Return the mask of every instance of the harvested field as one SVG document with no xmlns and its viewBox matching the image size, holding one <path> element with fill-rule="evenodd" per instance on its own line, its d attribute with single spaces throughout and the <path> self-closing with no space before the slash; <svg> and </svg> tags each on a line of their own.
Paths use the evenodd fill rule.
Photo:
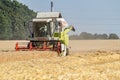
<svg viewBox="0 0 120 80">
<path fill-rule="evenodd" d="M 15 45 L 16 44 L 14 43 L 18 41 L 0 41 L 0 80 L 120 80 L 120 40 L 82 40 L 78 41 L 70 41 L 70 45 L 71 47 L 70 51 L 70 55 L 66 57 L 58 57 L 56 52 L 46 51 L 41 51 L 43 52 L 37 51 L 17 51 L 17 53 L 14 49 Z"/>
</svg>

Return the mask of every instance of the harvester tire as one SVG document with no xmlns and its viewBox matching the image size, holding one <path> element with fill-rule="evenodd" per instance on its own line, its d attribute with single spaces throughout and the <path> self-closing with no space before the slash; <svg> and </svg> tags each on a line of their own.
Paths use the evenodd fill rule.
<svg viewBox="0 0 120 80">
<path fill-rule="evenodd" d="M 30 48 L 30 41 L 27 45 L 27 48 Z"/>
<path fill-rule="evenodd" d="M 69 54 L 69 50 L 70 49 L 66 48 L 66 56 L 70 55 Z"/>
</svg>

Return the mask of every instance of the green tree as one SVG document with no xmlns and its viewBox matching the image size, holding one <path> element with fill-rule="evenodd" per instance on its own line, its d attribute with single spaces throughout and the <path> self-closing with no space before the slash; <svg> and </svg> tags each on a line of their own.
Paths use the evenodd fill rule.
<svg viewBox="0 0 120 80">
<path fill-rule="evenodd" d="M 109 34 L 109 39 L 119 39 L 118 35 L 113 33 Z"/>
<path fill-rule="evenodd" d="M 24 22 L 28 22 L 29 21 L 36 16 L 36 13 L 32 10 L 30 10 L 27 6 L 22 4 L 23 3 L 20 3 L 16 0 L 0 0 L 0 39 L 25 39 L 29 32 L 28 31 L 27 26 L 24 26 Z"/>
<path fill-rule="evenodd" d="M 82 33 L 81 32 L 79 36 L 80 38 L 81 39 L 94 39 L 94 37 L 91 33 L 83 32 Z"/>
</svg>

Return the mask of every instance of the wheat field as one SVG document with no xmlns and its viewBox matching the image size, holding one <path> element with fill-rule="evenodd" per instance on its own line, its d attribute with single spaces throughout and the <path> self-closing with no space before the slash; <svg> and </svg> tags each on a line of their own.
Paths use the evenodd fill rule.
<svg viewBox="0 0 120 80">
<path fill-rule="evenodd" d="M 70 55 L 65 57 L 59 57 L 56 52 L 48 51 L 16 51 L 14 50 L 16 42 L 23 42 L 25 41 L 0 41 L 0 80 L 120 80 L 120 40 L 71 40 L 70 43 L 69 47 L 70 49 Z"/>
</svg>

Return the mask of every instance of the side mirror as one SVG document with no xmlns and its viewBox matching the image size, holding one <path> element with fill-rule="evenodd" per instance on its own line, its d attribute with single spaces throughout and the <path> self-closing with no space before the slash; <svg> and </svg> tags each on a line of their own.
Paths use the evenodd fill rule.
<svg viewBox="0 0 120 80">
<path fill-rule="evenodd" d="M 28 24 L 28 29 L 30 33 L 32 38 L 34 37 L 33 28 L 33 22 L 31 20 Z"/>
</svg>

